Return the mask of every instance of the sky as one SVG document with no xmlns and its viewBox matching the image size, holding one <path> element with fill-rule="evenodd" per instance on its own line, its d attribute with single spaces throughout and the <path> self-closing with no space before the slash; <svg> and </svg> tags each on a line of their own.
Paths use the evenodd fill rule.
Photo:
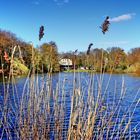
<svg viewBox="0 0 140 140">
<path fill-rule="evenodd" d="M 106 49 L 109 47 L 122 47 L 125 51 L 129 51 L 131 48 L 140 47 L 140 11 L 140 0 L 0 0 L 0 29 L 10 31 L 14 33 L 21 39 L 26 42 L 33 43 L 35 47 L 43 43 L 52 41 L 56 42 L 59 52 L 63 52 L 72 51 L 78 49 L 78 51 L 86 51 L 90 43 L 94 43 L 93 44 L 92 48 L 102 48 Z M 104 35 L 99 27 L 100 27 L 106 16 L 110 16 L 110 22 L 109 31 Z M 39 32 L 39 28 L 42 24 L 45 28 L 43 40 L 39 41 L 38 36 Z"/>
</svg>

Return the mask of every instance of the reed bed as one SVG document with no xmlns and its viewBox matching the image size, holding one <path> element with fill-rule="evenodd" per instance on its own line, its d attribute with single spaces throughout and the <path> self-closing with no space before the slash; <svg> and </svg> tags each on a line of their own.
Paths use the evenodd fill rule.
<svg viewBox="0 0 140 140">
<path fill-rule="evenodd" d="M 118 91 L 118 84 L 115 80 L 113 88 L 110 86 L 112 74 L 111 73 L 107 81 L 104 81 L 105 73 L 97 74 L 93 73 L 82 75 L 82 73 L 61 73 L 57 74 L 59 78 L 54 78 L 55 76 L 49 73 L 47 74 L 36 74 L 32 71 L 30 71 L 24 82 L 23 86 L 20 90 L 13 75 L 12 64 L 11 65 L 10 72 L 9 76 L 5 82 L 5 76 L 3 73 L 3 82 L 1 86 L 0 105 L 0 139 L 15 139 L 19 140 L 20 139 L 25 140 L 29 139 L 38 140 L 44 140 L 48 139 L 55 140 L 105 140 L 140 139 L 140 122 L 135 120 L 134 121 L 135 112 L 137 112 L 140 107 L 140 96 L 139 89 L 130 103 L 123 106 L 124 101 L 127 94 L 127 90 L 125 87 L 125 80 L 122 76 L 122 81 L 120 85 Z"/>
<path fill-rule="evenodd" d="M 0 120 L 0 139 L 4 138 L 11 139 L 51 139 L 85 140 L 96 139 L 104 140 L 105 139 L 138 139 L 140 136 L 140 123 L 133 125 L 134 122 L 133 117 L 137 108 L 139 105 L 140 99 L 138 98 L 139 90 L 137 92 L 132 102 L 125 108 L 121 105 L 124 99 L 126 94 L 126 90 L 124 85 L 124 79 L 122 79 L 121 88 L 120 93 L 117 93 L 116 85 L 114 86 L 114 90 L 109 94 L 109 89 L 108 82 L 106 87 L 102 86 L 104 82 L 102 78 L 103 75 L 99 76 L 98 74 L 90 74 L 86 78 L 79 73 L 75 74 L 72 74 L 71 78 L 68 78 L 67 74 L 63 75 L 60 73 L 57 81 L 53 81 L 53 76 L 49 74 L 36 75 L 34 74 L 29 77 L 30 73 L 27 77 L 23 86 L 21 94 L 18 91 L 15 81 L 14 77 L 12 77 L 11 82 L 3 82 L 3 90 L 1 94 L 1 104 L 0 111 L 1 109 Z"/>
</svg>

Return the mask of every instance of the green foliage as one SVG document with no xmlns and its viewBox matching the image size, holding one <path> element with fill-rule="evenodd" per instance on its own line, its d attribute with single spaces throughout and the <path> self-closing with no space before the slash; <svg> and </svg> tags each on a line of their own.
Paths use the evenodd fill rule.
<svg viewBox="0 0 140 140">
<path fill-rule="evenodd" d="M 53 42 L 49 42 L 51 43 L 44 43 L 44 44 L 40 46 L 40 52 L 42 56 L 42 57 L 41 61 L 46 71 L 46 67 L 47 67 L 47 71 L 50 72 L 55 72 L 59 71 L 60 67 L 59 66 L 58 53 L 56 44 Z"/>
<path fill-rule="evenodd" d="M 14 75 L 24 75 L 28 74 L 29 70 L 30 69 L 26 68 L 28 67 L 23 64 L 22 64 L 21 60 L 20 62 L 17 58 L 15 59 L 14 60 L 13 67 L 13 71 Z"/>
</svg>

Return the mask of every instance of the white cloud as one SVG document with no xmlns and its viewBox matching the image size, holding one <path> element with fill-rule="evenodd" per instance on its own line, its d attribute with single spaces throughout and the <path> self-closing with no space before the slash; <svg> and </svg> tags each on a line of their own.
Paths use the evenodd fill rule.
<svg viewBox="0 0 140 140">
<path fill-rule="evenodd" d="M 133 13 L 127 13 L 129 14 L 124 14 L 116 17 L 110 18 L 110 21 L 113 22 L 117 22 L 133 19 L 131 18 L 137 14 Z"/>
<path fill-rule="evenodd" d="M 58 6 L 62 6 L 63 5 L 69 3 L 69 0 L 53 0 Z"/>
</svg>

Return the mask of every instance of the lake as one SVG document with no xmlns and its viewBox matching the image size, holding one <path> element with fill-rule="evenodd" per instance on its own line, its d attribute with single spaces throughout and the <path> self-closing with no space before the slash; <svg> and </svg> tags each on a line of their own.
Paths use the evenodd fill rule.
<svg viewBox="0 0 140 140">
<path fill-rule="evenodd" d="M 125 138 L 136 139 L 140 139 L 140 102 L 139 104 L 140 96 L 140 77 L 133 76 L 125 74 L 95 74 L 80 72 L 82 73 L 59 73 L 51 75 L 52 76 L 46 74 L 44 75 L 40 74 L 33 77 L 17 77 L 9 82 L 5 79 L 6 83 L 0 82 L 0 139 L 20 139 L 23 137 L 29 139 L 34 136 L 23 128 L 25 126 L 33 132 L 34 124 L 36 125 L 40 139 L 45 127 L 46 138 L 51 139 L 60 139 L 60 134 L 62 139 L 67 139 L 69 127 L 73 128 L 71 134 L 75 136 L 75 130 L 78 134 L 77 128 L 80 121 L 81 127 L 80 126 L 81 136 L 77 137 L 82 137 L 88 129 L 88 128 L 92 129 L 92 139 L 98 139 L 102 137 L 102 139 L 116 139 L 121 137 Z M 28 135 L 26 136 L 22 135 L 22 131 Z M 94 122 L 90 122 L 93 118 L 94 115 Z M 61 131 L 55 131 L 60 129 L 61 127 Z"/>
</svg>

